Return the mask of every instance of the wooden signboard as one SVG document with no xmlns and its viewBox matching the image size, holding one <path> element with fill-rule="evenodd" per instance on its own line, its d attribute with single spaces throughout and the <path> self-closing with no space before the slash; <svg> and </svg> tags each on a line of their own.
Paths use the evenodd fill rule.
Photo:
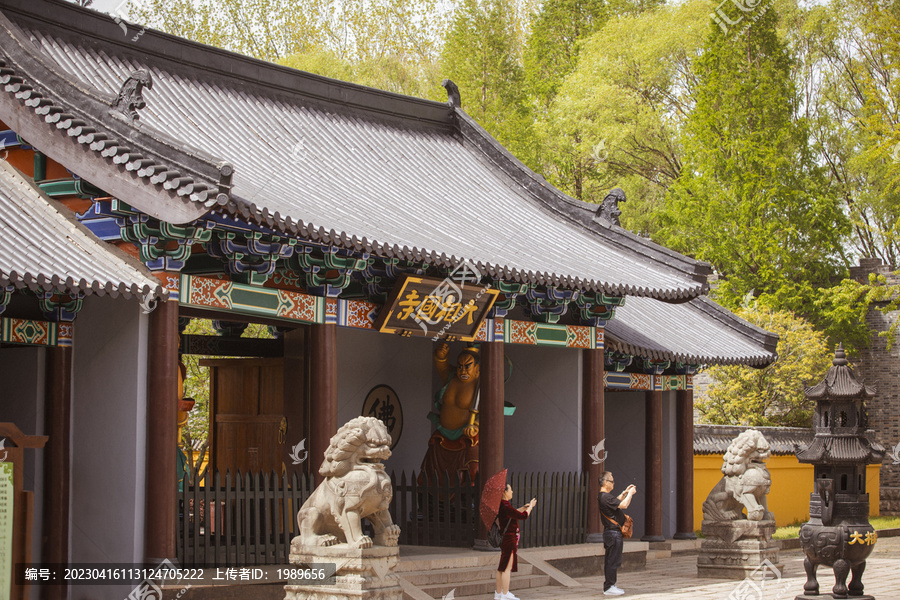
<svg viewBox="0 0 900 600">
<path fill-rule="evenodd" d="M 15 500 L 14 495 L 13 464 L 9 462 L 0 462 L 0 600 L 10 600 L 12 592 L 13 572 L 13 539 Z M 1 456 L 8 451 L 4 450 L 0 454 Z"/>
<path fill-rule="evenodd" d="M 3 448 L 0 452 L 0 600 L 26 600 L 28 596 L 28 585 L 16 585 L 13 568 L 17 564 L 31 562 L 31 533 L 33 522 L 33 492 L 22 489 L 24 448 L 43 448 L 48 438 L 44 436 L 30 436 L 23 434 L 13 423 L 0 423 L 0 440 L 3 440 Z"/>
<path fill-rule="evenodd" d="M 472 341 L 500 292 L 482 284 L 455 280 L 451 277 L 440 279 L 407 275 L 398 279 L 388 300 L 379 313 L 375 326 L 381 332 L 440 339 Z"/>
</svg>

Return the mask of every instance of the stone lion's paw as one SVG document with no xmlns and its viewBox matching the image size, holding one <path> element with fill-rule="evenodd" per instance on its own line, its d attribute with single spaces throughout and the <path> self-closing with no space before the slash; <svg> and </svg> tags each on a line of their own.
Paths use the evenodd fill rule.
<svg viewBox="0 0 900 600">
<path fill-rule="evenodd" d="M 384 532 L 385 540 L 384 546 L 398 546 L 399 537 L 401 532 L 401 528 L 397 525 L 394 524 L 387 527 Z"/>
<path fill-rule="evenodd" d="M 382 546 L 397 546 L 398 544 L 401 530 L 399 526 L 395 525 L 389 525 L 380 534 L 376 536 L 375 541 L 376 544 Z"/>
<path fill-rule="evenodd" d="M 332 546 L 338 543 L 338 538 L 333 535 L 324 535 L 319 538 L 319 542 L 321 546 Z"/>
<path fill-rule="evenodd" d="M 370 548 L 373 546 L 373 540 L 369 536 L 363 535 L 355 542 L 354 546 L 361 549 Z"/>
</svg>

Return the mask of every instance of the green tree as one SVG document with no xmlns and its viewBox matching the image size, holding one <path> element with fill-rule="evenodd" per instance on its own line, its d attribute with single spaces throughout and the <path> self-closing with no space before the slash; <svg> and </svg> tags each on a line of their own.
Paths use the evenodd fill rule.
<svg viewBox="0 0 900 600">
<path fill-rule="evenodd" d="M 445 39 L 442 58 L 443 72 L 459 87 L 463 109 L 513 153 L 521 157 L 532 155 L 532 124 L 524 87 L 524 73 L 517 50 L 515 23 L 511 16 L 513 9 L 510 0 L 463 0 L 454 11 L 450 28 Z"/>
<path fill-rule="evenodd" d="M 254 57 L 304 69 L 313 72 L 402 93 L 438 97 L 440 77 L 437 69 L 442 33 L 446 26 L 445 9 L 435 0 L 249 0 L 147 0 L 133 7 L 131 17 L 135 20 L 175 35 Z"/>
<path fill-rule="evenodd" d="M 576 67 L 583 40 L 600 29 L 610 19 L 619 16 L 637 15 L 665 4 L 663 0 L 546 0 L 531 18 L 529 38 L 524 53 L 524 67 L 528 89 L 541 114 L 546 112 L 564 80 Z"/>
<path fill-rule="evenodd" d="M 274 61 L 292 54 L 326 46 L 335 36 L 330 21 L 334 8 L 333 0 L 146 0 L 131 5 L 130 17 L 137 22 L 174 35 L 265 60 Z"/>
<path fill-rule="evenodd" d="M 664 193 L 681 172 L 682 151 L 678 135 L 681 125 L 693 109 L 695 81 L 693 63 L 709 30 L 709 4 L 704 0 L 690 0 L 610 17 L 603 27 L 583 42 L 576 68 L 563 82 L 546 119 L 538 124 L 545 143 L 546 165 L 542 171 L 557 186 L 580 199 L 599 201 L 611 187 L 622 187 L 628 195 L 628 202 L 623 208 L 623 225 L 646 236 L 660 229 L 659 217 Z"/>
<path fill-rule="evenodd" d="M 337 54 L 328 50 L 317 49 L 306 52 L 295 54 L 276 61 L 282 65 L 340 80 L 416 97 L 441 101 L 446 99 L 446 92 L 440 85 L 441 77 L 437 62 L 426 62 L 419 64 L 402 61 L 399 57 L 393 56 L 373 58 L 358 62 L 353 62 L 341 59 Z"/>
<path fill-rule="evenodd" d="M 706 371 L 712 380 L 706 396 L 696 401 L 703 422 L 715 424 L 736 424 L 754 426 L 784 426 L 809 427 L 815 402 L 808 402 L 803 393 L 804 385 L 812 385 L 823 377 L 831 363 L 832 354 L 824 335 L 803 319 L 787 311 L 776 311 L 754 303 L 737 311 L 739 316 L 760 327 L 780 336 L 777 346 L 778 360 L 770 366 L 760 369 L 736 365 L 711 367 Z"/>
<path fill-rule="evenodd" d="M 684 164 L 678 179 L 669 189 L 667 195 L 670 223 L 659 235 L 664 244 L 713 264 L 720 276 L 717 297 L 726 305 L 735 306 L 750 291 L 785 309 L 812 316 L 818 288 L 829 286 L 842 267 L 841 243 L 848 226 L 838 202 L 813 159 L 808 144 L 807 122 L 798 114 L 798 96 L 791 77 L 793 64 L 787 48 L 776 33 L 777 15 L 770 5 L 760 5 L 743 30 L 712 25 L 701 57 L 696 62 L 695 106 L 686 122 L 683 130 Z M 731 10 L 729 21 L 737 21 L 742 14 L 729 2 L 722 10 Z"/>
<path fill-rule="evenodd" d="M 816 303 L 818 310 L 829 325 L 826 331 L 830 333 L 832 338 L 843 342 L 849 354 L 869 345 L 871 333 L 866 321 L 867 313 L 877 306 L 877 310 L 887 313 L 900 310 L 900 283 L 889 284 L 886 275 L 871 273 L 867 282 L 861 282 L 851 279 L 845 279 L 828 290 L 824 290 Z M 879 332 L 879 336 L 887 338 L 887 348 L 891 349 L 896 339 L 897 331 L 900 330 L 900 319 L 894 319 L 888 330 Z"/>
<path fill-rule="evenodd" d="M 817 162 L 826 166 L 830 182 L 841 199 L 852 224 L 851 251 L 857 256 L 879 258 L 893 269 L 900 267 L 900 129 L 900 12 L 897 2 L 885 3 L 866 0 L 834 0 L 827 4 L 797 10 L 795 18 L 789 22 L 788 35 L 801 60 L 797 78 L 804 92 L 803 103 L 808 114 Z"/>
<path fill-rule="evenodd" d="M 607 0 L 546 0 L 531 21 L 531 31 L 524 54 L 525 79 L 528 89 L 540 112 L 547 112 L 564 78 L 575 69 L 582 40 L 602 26 L 607 17 Z"/>
</svg>

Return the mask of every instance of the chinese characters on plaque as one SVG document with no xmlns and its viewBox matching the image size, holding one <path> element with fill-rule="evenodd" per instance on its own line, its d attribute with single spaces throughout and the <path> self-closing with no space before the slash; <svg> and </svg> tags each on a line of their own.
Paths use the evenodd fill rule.
<svg viewBox="0 0 900 600">
<path fill-rule="evenodd" d="M 499 291 L 478 283 L 480 275 L 472 266 L 463 263 L 443 280 L 407 275 L 398 279 L 393 291 L 377 319 L 376 328 L 385 333 L 400 333 L 404 335 L 431 337 L 435 340 L 442 338 L 452 340 L 473 341 L 478 329 L 486 317 L 498 295 Z"/>
</svg>

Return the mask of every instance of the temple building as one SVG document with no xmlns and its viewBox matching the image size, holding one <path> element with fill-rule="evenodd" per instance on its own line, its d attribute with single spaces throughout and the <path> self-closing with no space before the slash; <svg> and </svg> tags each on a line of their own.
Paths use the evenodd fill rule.
<svg viewBox="0 0 900 600">
<path fill-rule="evenodd" d="M 341 82 L 223 51 L 148 29 L 134 41 L 111 17 L 58 0 L 6 0 L 0 8 L 0 133 L 7 164 L 0 172 L 0 317 L 2 321 L 0 421 L 50 438 L 28 472 L 35 489 L 35 559 L 58 562 L 131 562 L 175 556 L 179 530 L 176 439 L 179 405 L 179 353 L 234 357 L 211 360 L 211 469 L 276 470 L 312 477 L 336 427 L 364 412 L 392 419 L 394 444 L 388 470 L 418 472 L 433 430 L 426 417 L 443 382 L 433 363 L 441 339 L 450 343 L 447 360 L 455 362 L 469 342 L 478 343 L 479 471 L 583 474 L 577 537 L 595 542 L 602 529 L 596 507 L 597 477 L 604 468 L 616 471 L 618 486 L 635 483 L 636 536 L 650 541 L 694 536 L 692 376 L 703 364 L 745 364 L 761 368 L 775 360 L 776 336 L 751 325 L 706 298 L 710 267 L 620 228 L 614 209 L 569 198 L 512 156 L 463 111 L 465 100 L 448 81 L 448 103 L 426 101 Z M 230 351 L 196 350 L 179 335 L 190 318 L 214 319 Z M 251 349 L 238 336 L 245 323 L 270 325 L 279 338 Z M 302 441 L 310 460 L 291 461 Z"/>
</svg>

